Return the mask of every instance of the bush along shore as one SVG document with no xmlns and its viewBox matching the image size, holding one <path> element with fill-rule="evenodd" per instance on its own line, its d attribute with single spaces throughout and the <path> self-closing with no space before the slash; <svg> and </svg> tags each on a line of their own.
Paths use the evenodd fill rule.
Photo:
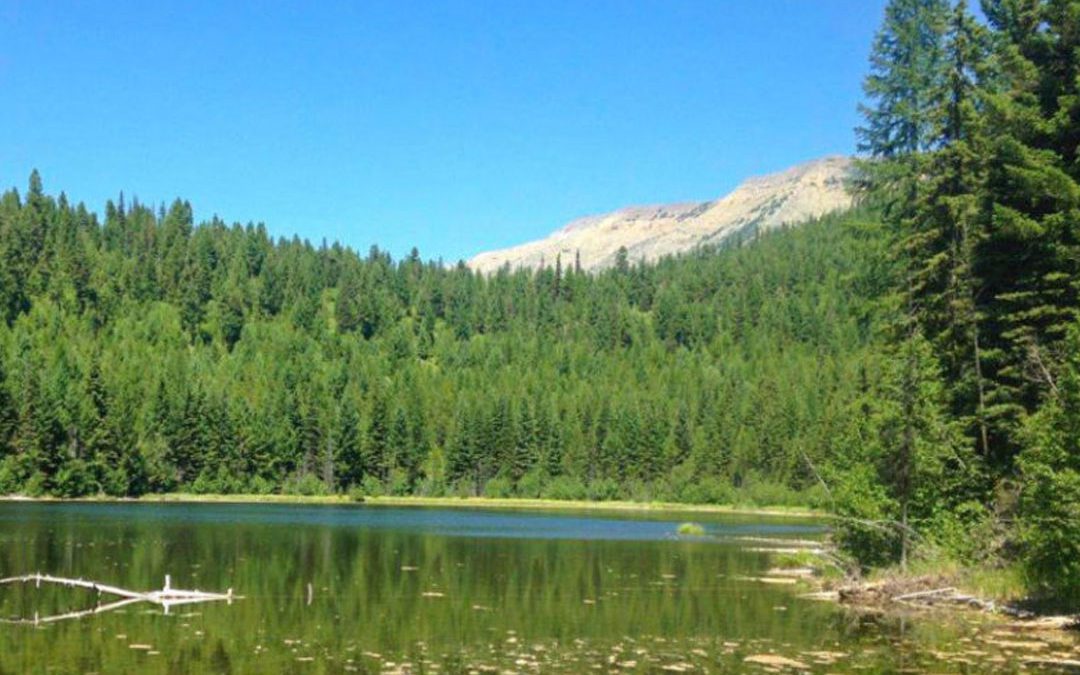
<svg viewBox="0 0 1080 675">
<path fill-rule="evenodd" d="M 906 568 L 895 566 L 874 569 L 866 574 L 862 573 L 857 562 L 848 557 L 829 540 L 820 543 L 807 542 L 799 548 L 781 547 L 771 558 L 772 567 L 757 580 L 767 583 L 790 584 L 804 598 L 838 603 L 859 612 L 883 613 L 900 615 L 915 612 L 933 612 L 938 618 L 953 612 L 976 612 L 995 619 L 1007 628 L 1022 631 L 1066 630 L 1080 632 L 1080 613 L 1065 610 L 1061 604 L 1030 596 L 1021 565 L 991 566 L 959 565 L 942 557 L 914 559 Z M 774 546 L 785 545 L 785 540 L 775 540 Z"/>
</svg>

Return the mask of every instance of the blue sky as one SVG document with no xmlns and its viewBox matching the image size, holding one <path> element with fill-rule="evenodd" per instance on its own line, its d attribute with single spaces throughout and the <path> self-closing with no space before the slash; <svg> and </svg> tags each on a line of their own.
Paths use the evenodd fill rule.
<svg viewBox="0 0 1080 675">
<path fill-rule="evenodd" d="M 272 234 L 341 241 L 365 252 L 373 242 L 399 256 L 416 244 L 424 257 L 452 260 L 545 235 L 569 219 L 630 204 L 714 198 L 750 175 L 769 172 L 821 155 L 853 152 L 860 84 L 885 0 L 615 0 L 504 0 L 457 2 L 56 2 L 0 0 L 0 186 L 24 188 L 31 168 L 41 170 L 46 188 L 97 209 L 121 191 L 151 204 L 189 198 L 200 221 L 216 213 L 227 221 L 264 221 Z"/>
</svg>

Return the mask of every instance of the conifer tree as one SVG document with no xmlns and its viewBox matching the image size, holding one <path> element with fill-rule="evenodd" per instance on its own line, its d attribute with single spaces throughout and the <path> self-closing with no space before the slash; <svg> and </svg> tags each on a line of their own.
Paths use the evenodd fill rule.
<svg viewBox="0 0 1080 675">
<path fill-rule="evenodd" d="M 363 475 L 373 477 L 381 482 L 385 482 L 388 474 L 390 457 L 389 453 L 390 417 L 387 402 L 383 393 L 376 390 L 370 411 L 366 430 L 362 468 Z"/>
<path fill-rule="evenodd" d="M 847 483 L 841 496 L 841 513 L 855 518 L 846 522 L 840 533 L 841 544 L 855 543 L 849 551 L 858 557 L 871 558 L 879 553 L 867 545 L 868 535 L 863 528 L 893 533 L 885 541 L 890 547 L 889 553 L 905 567 L 923 525 L 966 495 L 954 492 L 956 474 L 967 471 L 971 453 L 965 449 L 960 429 L 948 414 L 945 392 L 931 344 L 916 330 L 912 330 L 907 338 L 888 356 L 877 391 L 867 402 L 866 463 L 856 463 L 842 480 Z M 857 487 L 866 480 L 864 472 L 867 462 L 876 469 L 882 492 L 869 485 L 862 490 Z"/>
<path fill-rule="evenodd" d="M 360 485 L 365 472 L 360 423 L 360 418 L 355 403 L 347 401 L 342 404 L 341 418 L 338 425 L 338 435 L 335 447 L 337 454 L 335 461 L 335 474 L 338 485 L 341 489 L 347 489 L 351 487 Z"/>
<path fill-rule="evenodd" d="M 981 314 L 979 304 L 983 286 L 976 274 L 976 253 L 985 236 L 981 202 L 985 186 L 985 161 L 986 143 L 980 111 L 982 104 L 980 89 L 989 77 L 986 52 L 987 38 L 961 0 L 954 8 L 945 38 L 945 76 L 935 97 L 939 104 L 934 113 L 934 150 L 923 165 L 927 176 L 921 179 L 905 239 L 905 248 L 911 262 L 911 279 L 906 290 L 908 307 L 914 308 L 917 322 L 940 354 L 947 380 L 952 383 L 953 412 L 967 422 L 974 442 L 986 458 L 991 457 L 990 428 L 993 422 L 987 401 L 992 384 L 987 380 L 983 360 Z"/>
<path fill-rule="evenodd" d="M 890 159 L 908 156 L 931 149 L 934 141 L 934 111 L 936 104 L 931 93 L 940 88 L 944 61 L 944 40 L 949 5 L 946 0 L 891 0 L 886 7 L 883 24 L 875 38 L 870 59 L 871 72 L 864 82 L 864 90 L 871 103 L 859 107 L 866 123 L 856 131 L 860 142 L 859 149 L 875 157 Z"/>
<path fill-rule="evenodd" d="M 979 246 L 977 274 L 984 280 L 987 349 L 994 361 L 992 377 L 997 384 L 993 404 L 1001 413 L 1012 450 L 1016 445 L 1010 431 L 1017 429 L 1024 414 L 1036 407 L 1046 392 L 1053 363 L 1061 360 L 1059 348 L 1079 302 L 1075 280 L 1080 272 L 1077 223 L 1080 216 L 1080 174 L 1077 164 L 1078 81 L 1080 66 L 1076 54 L 1080 41 L 1076 28 L 1079 4 L 1074 0 L 1061 0 L 1020 3 L 992 0 L 986 3 L 986 15 L 997 32 L 997 59 L 1002 65 L 1001 86 L 988 98 L 987 115 L 991 130 L 987 188 L 988 218 L 987 235 Z"/>
<path fill-rule="evenodd" d="M 6 365 L 6 354 L 2 343 L 0 343 L 0 461 L 10 453 L 9 443 L 16 423 L 16 410 L 10 392 L 8 382 L 8 375 Z"/>
</svg>

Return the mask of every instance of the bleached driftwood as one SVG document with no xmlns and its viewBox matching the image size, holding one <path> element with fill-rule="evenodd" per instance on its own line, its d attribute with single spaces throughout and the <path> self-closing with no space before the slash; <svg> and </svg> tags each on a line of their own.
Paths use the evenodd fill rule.
<svg viewBox="0 0 1080 675">
<path fill-rule="evenodd" d="M 946 594 L 955 594 L 957 590 L 953 587 L 946 587 L 937 589 L 917 592 L 896 596 L 892 598 L 895 601 L 906 601 L 924 597 L 941 595 Z"/>
<path fill-rule="evenodd" d="M 52 576 L 46 574 L 33 574 L 0 579 L 0 585 L 19 583 L 34 583 L 38 588 L 43 583 L 88 589 L 97 592 L 99 596 L 104 594 L 120 597 L 121 600 L 95 606 L 94 608 L 45 617 L 35 615 L 34 619 L 0 619 L 4 623 L 28 623 L 37 624 L 77 618 L 113 610 L 138 602 L 148 602 L 163 607 L 164 613 L 168 614 L 171 607 L 194 603 L 221 601 L 231 602 L 241 597 L 233 594 L 233 589 L 229 588 L 226 593 L 216 593 L 197 590 L 172 589 L 170 575 L 166 575 L 163 589 L 154 591 L 140 592 L 87 580 Z"/>
</svg>

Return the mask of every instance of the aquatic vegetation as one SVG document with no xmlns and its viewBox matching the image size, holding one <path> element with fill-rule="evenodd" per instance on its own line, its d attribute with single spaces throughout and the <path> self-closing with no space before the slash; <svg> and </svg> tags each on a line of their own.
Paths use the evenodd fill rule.
<svg viewBox="0 0 1080 675">
<path fill-rule="evenodd" d="M 682 536 L 704 536 L 705 532 L 705 528 L 699 524 L 691 522 L 687 522 L 679 525 L 677 529 L 677 533 Z"/>
</svg>

